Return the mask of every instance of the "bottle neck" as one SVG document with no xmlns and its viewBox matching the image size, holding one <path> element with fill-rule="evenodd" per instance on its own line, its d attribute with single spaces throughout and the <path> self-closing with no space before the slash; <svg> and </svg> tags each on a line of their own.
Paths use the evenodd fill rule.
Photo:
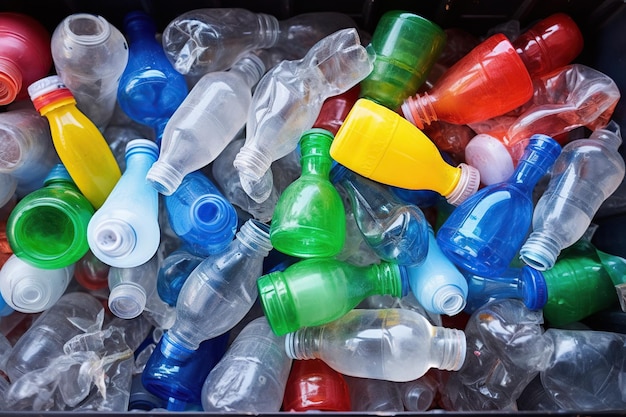
<svg viewBox="0 0 626 417">
<path fill-rule="evenodd" d="M 433 105 L 435 98 L 427 93 L 407 98 L 401 105 L 401 110 L 402 114 L 407 120 L 420 129 L 423 129 L 425 124 L 429 125 L 434 121 L 438 120 L 434 105 Z"/>
<path fill-rule="evenodd" d="M 369 295 L 390 295 L 399 298 L 406 294 L 408 288 L 406 270 L 394 263 L 386 262 L 377 263 L 369 267 L 371 276 L 376 283 L 376 291 Z"/>
<path fill-rule="evenodd" d="M 7 58 L 0 58 L 0 105 L 4 105 L 9 104 L 14 101 L 21 89 L 23 80 L 22 73 L 18 66 L 12 61 Z"/>
<path fill-rule="evenodd" d="M 329 152 L 333 137 L 331 133 L 322 129 L 311 129 L 304 133 L 300 141 L 302 175 L 313 175 L 322 177 L 328 180 L 332 164 L 332 160 Z"/>
<path fill-rule="evenodd" d="M 280 36 L 282 26 L 280 21 L 274 16 L 258 12 L 257 17 L 259 25 L 259 34 L 256 49 L 265 49 L 270 48 L 276 45 Z"/>
<path fill-rule="evenodd" d="M 285 337 L 285 350 L 288 357 L 292 359 L 303 360 L 321 358 L 320 355 L 319 347 L 321 340 L 324 326 L 318 326 L 314 327 L 305 327 L 291 333 L 288 333 Z"/>
<path fill-rule="evenodd" d="M 251 219 L 242 225 L 239 231 L 236 235 L 236 242 L 251 251 L 263 257 L 267 256 L 273 247 L 270 241 L 269 226 L 257 220 Z"/>
<path fill-rule="evenodd" d="M 236 74 L 243 79 L 247 86 L 251 89 L 256 85 L 266 71 L 265 65 L 261 59 L 254 54 L 248 54 L 233 65 L 229 72 Z"/>
<path fill-rule="evenodd" d="M 528 192 L 532 191 L 536 184 L 547 172 L 553 164 L 561 151 L 561 147 L 555 140 L 548 136 L 537 134 L 531 137 L 522 157 L 509 182 L 518 184 Z"/>
<path fill-rule="evenodd" d="M 111 32 L 110 26 L 106 20 L 100 16 L 84 13 L 79 13 L 68 17 L 63 23 L 63 29 L 68 40 L 76 44 L 86 46 L 94 46 L 103 44 L 110 38 Z"/>
<path fill-rule="evenodd" d="M 456 371 L 461 368 L 465 360 L 466 352 L 466 338 L 464 332 L 456 329 L 440 327 L 434 327 L 434 333 L 431 339 L 431 360 L 435 368 L 443 370 Z"/>
</svg>

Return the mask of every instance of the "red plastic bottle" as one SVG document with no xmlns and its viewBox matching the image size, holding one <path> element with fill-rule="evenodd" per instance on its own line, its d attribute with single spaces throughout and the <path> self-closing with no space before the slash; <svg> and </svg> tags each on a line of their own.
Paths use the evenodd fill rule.
<svg viewBox="0 0 626 417">
<path fill-rule="evenodd" d="M 300 412 L 312 410 L 323 411 L 351 411 L 350 395 L 348 386 L 342 374 L 329 367 L 326 363 L 319 359 L 297 360 L 293 362 L 283 398 L 283 410 Z"/>
<path fill-rule="evenodd" d="M 358 84 L 341 94 L 327 98 L 324 102 L 319 113 L 318 117 L 314 123 L 312 128 L 321 128 L 329 131 L 335 136 L 350 110 L 359 97 L 360 91 L 360 86 Z"/>
<path fill-rule="evenodd" d="M 426 124 L 439 120 L 456 124 L 465 124 L 479 122 L 508 112 L 522 105 L 532 98 L 533 90 L 532 80 L 521 58 L 504 34 L 498 33 L 486 39 L 445 72 L 429 92 L 410 97 L 400 106 L 404 117 L 420 129 Z"/>
<path fill-rule="evenodd" d="M 5 105 L 17 100 L 28 98 L 27 87 L 32 83 L 42 78 L 48 74 L 51 68 L 52 60 L 50 43 L 51 36 L 47 29 L 38 21 L 25 14 L 9 12 L 1 12 L 0 17 L 0 105 Z"/>
<path fill-rule="evenodd" d="M 523 33 L 514 41 L 513 45 L 533 78 L 540 75 L 546 74 L 571 62 L 579 55 L 583 48 L 584 43 L 582 34 L 579 28 L 572 18 L 563 13 L 556 13 L 540 21 Z"/>
</svg>

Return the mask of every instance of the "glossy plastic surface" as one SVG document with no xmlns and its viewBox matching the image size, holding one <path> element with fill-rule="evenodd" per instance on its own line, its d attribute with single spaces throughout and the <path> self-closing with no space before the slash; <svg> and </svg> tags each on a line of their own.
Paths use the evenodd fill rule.
<svg viewBox="0 0 626 417">
<path fill-rule="evenodd" d="M 351 411 L 350 396 L 348 386 L 343 375 L 331 368 L 320 360 L 304 360 L 300 361 L 293 361 L 283 399 L 282 410 L 299 412 L 308 411 L 329 411 L 333 412 Z"/>
</svg>

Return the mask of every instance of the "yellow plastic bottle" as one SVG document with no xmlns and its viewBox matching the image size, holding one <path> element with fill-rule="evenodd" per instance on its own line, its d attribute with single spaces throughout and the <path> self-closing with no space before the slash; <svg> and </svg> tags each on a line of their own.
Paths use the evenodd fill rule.
<svg viewBox="0 0 626 417">
<path fill-rule="evenodd" d="M 54 75 L 39 80 L 29 86 L 28 91 L 35 108 L 48 119 L 54 146 L 61 161 L 69 173 L 72 179 L 81 192 L 97 210 L 101 206 L 121 176 L 121 171 L 108 144 L 99 130 L 76 106 L 76 101 L 72 94 L 59 77 Z"/>
<path fill-rule="evenodd" d="M 331 157 L 354 172 L 381 183 L 411 190 L 433 190 L 444 196 L 450 204 L 458 205 L 477 191 L 480 184 L 480 177 L 478 169 L 462 163 L 457 167 L 452 166 L 443 160 L 436 145 L 420 130 L 394 111 L 367 99 L 361 98 L 355 103 L 338 132 L 330 148 Z"/>
</svg>

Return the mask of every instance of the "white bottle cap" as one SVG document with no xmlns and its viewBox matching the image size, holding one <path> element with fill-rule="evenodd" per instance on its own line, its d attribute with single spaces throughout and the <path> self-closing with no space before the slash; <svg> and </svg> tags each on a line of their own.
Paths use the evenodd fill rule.
<svg viewBox="0 0 626 417">
<path fill-rule="evenodd" d="M 505 181 L 514 173 L 514 163 L 512 157 L 503 143 L 494 137 L 486 134 L 479 134 L 472 138 L 465 149 L 465 159 L 468 164 L 476 168 L 480 172 L 481 182 L 486 185 L 489 185 Z"/>
</svg>

